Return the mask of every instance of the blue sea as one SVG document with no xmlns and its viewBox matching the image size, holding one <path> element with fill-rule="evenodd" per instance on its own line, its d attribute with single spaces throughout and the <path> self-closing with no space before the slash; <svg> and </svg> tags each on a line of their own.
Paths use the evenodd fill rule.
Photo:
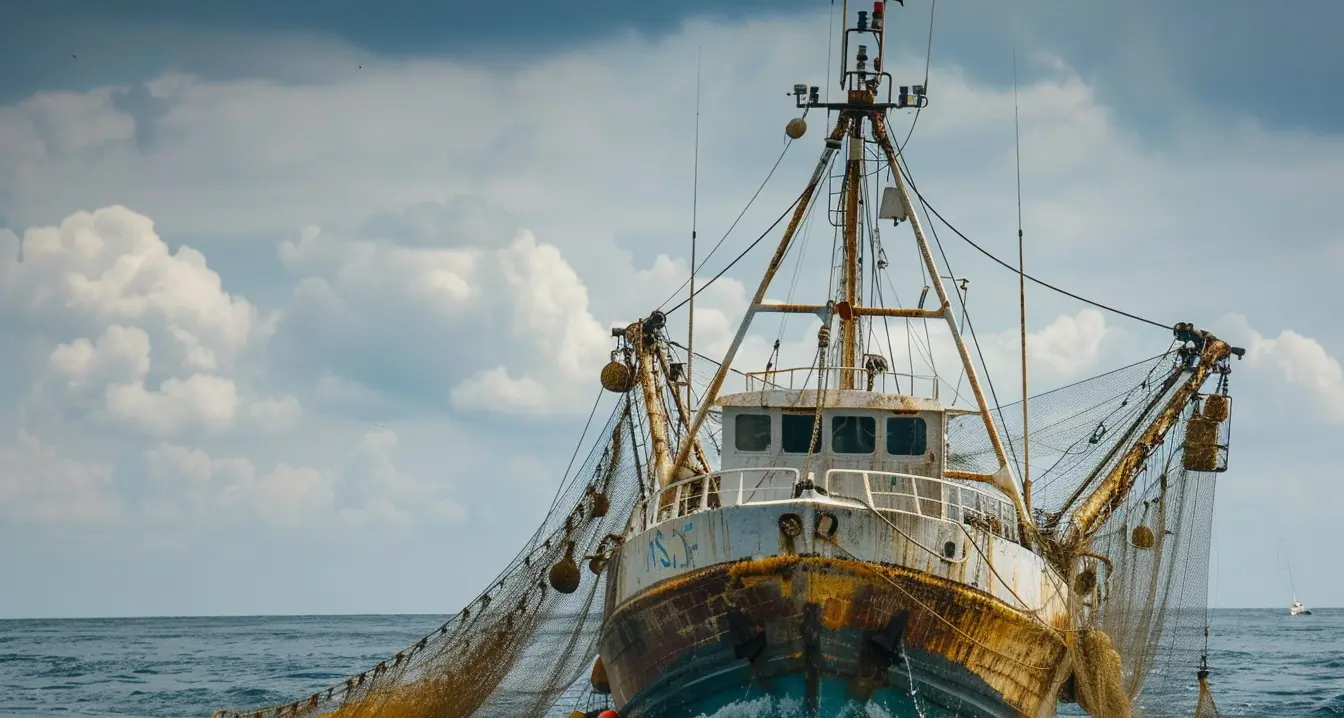
<svg viewBox="0 0 1344 718">
<path fill-rule="evenodd" d="M 208 718 L 215 708 L 269 705 L 294 700 L 367 668 L 423 636 L 445 619 L 439 616 L 284 617 L 172 618 L 0 621 L 0 717 L 111 716 Z M 1344 716 L 1344 609 L 1320 610 L 1309 617 L 1289 618 L 1286 609 L 1214 611 L 1210 658 L 1215 696 L 1222 715 L 1289 717 Z M 1194 667 L 1164 666 L 1163 671 L 1189 671 L 1189 680 L 1167 681 L 1165 687 L 1184 703 L 1195 693 Z M 1162 708 L 1165 696 L 1149 691 L 1141 701 L 1148 717 L 1180 715 Z M 1074 709 L 1060 714 L 1082 715 Z"/>
</svg>

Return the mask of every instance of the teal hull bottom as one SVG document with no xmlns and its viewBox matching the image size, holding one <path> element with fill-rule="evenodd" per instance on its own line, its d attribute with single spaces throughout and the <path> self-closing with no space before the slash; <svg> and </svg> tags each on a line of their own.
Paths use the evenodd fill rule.
<svg viewBox="0 0 1344 718">
<path fill-rule="evenodd" d="M 843 677 L 800 673 L 775 674 L 765 681 L 753 677 L 742 664 L 717 673 L 701 674 L 700 679 L 682 682 L 678 686 L 660 685 L 635 698 L 620 711 L 621 718 L 953 718 L 1006 718 L 1020 715 L 966 670 L 934 656 L 910 654 L 889 669 L 887 684 L 869 693 L 864 700 L 857 699 L 850 682 Z"/>
</svg>

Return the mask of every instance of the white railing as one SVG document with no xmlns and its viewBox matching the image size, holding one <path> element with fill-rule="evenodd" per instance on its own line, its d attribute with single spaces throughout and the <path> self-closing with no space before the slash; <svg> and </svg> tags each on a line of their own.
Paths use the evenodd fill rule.
<svg viewBox="0 0 1344 718">
<path fill-rule="evenodd" d="M 818 375 L 817 367 L 797 367 L 745 373 L 746 391 L 758 391 L 775 389 L 796 390 L 816 387 Z M 938 400 L 939 396 L 939 381 L 936 377 L 893 372 L 879 372 L 872 375 L 872 391 L 928 398 Z M 848 374 L 854 377 L 854 387 L 868 389 L 869 373 L 863 368 L 828 367 L 822 372 L 827 389 L 840 388 L 842 376 Z"/>
<path fill-rule="evenodd" d="M 879 512 L 907 514 L 983 529 L 1012 542 L 1018 539 L 1017 514 L 1011 502 L 987 491 L 937 478 L 889 472 L 848 469 L 833 469 L 827 472 L 820 486 L 833 498 L 861 499 Z M 791 501 L 801 472 L 790 467 L 763 467 L 722 470 L 681 480 L 660 489 L 637 507 L 637 516 L 642 516 L 646 530 L 669 520 L 724 506 L 774 503 Z"/>
<path fill-rule="evenodd" d="M 957 523 L 987 530 L 1003 538 L 1016 541 L 1018 533 L 1016 508 L 1009 501 L 986 491 L 936 478 L 888 472 L 844 469 L 834 469 L 826 472 L 823 488 L 833 496 L 860 498 L 879 511 L 914 515 Z"/>
<path fill-rule="evenodd" d="M 722 470 L 678 481 L 660 489 L 639 507 L 639 514 L 645 517 L 646 529 L 670 519 L 721 506 L 768 503 L 774 501 L 792 500 L 794 487 L 798 482 L 800 473 L 796 468 L 780 467 L 765 467 Z"/>
</svg>

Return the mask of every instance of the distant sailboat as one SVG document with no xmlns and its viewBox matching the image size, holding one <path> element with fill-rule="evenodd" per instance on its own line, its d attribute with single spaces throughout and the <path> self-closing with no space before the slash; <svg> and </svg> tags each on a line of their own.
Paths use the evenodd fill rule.
<svg viewBox="0 0 1344 718">
<path fill-rule="evenodd" d="M 1291 558 L 1285 560 L 1288 574 L 1289 586 L 1293 595 L 1293 602 L 1290 607 L 1290 616 L 1311 615 L 1312 612 L 1305 607 L 1297 598 L 1295 584 L 1293 580 L 1291 566 Z M 1282 540 L 1280 543 L 1280 551 L 1282 547 Z"/>
</svg>

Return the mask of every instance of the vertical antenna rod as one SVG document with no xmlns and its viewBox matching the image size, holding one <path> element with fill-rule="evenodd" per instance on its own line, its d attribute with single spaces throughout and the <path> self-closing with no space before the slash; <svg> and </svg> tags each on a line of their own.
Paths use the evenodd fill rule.
<svg viewBox="0 0 1344 718">
<path fill-rule="evenodd" d="M 1023 454 L 1023 502 L 1029 513 L 1032 509 L 1032 489 L 1030 463 L 1030 449 L 1028 415 L 1028 366 L 1025 291 L 1025 284 L 1020 157 L 1020 131 L 1018 107 L 1018 88 L 1016 54 L 1014 49 L 1013 54 L 1014 93 L 1014 114 L 1018 229 L 1017 234 L 1019 254 L 1019 294 L 1022 382 Z M 1025 520 L 1033 521 L 1029 514 Z"/>
<path fill-rule="evenodd" d="M 698 201 L 698 143 L 700 123 L 701 68 L 701 49 L 698 45 L 697 50 L 696 97 L 693 173 L 692 231 L 691 236 L 688 325 L 686 368 L 686 406 L 688 410 L 694 407 L 692 376 L 692 366 L 694 355 L 694 321 L 696 288 L 695 287 Z M 695 435 L 687 435 L 685 441 L 694 442 Z"/>
</svg>

